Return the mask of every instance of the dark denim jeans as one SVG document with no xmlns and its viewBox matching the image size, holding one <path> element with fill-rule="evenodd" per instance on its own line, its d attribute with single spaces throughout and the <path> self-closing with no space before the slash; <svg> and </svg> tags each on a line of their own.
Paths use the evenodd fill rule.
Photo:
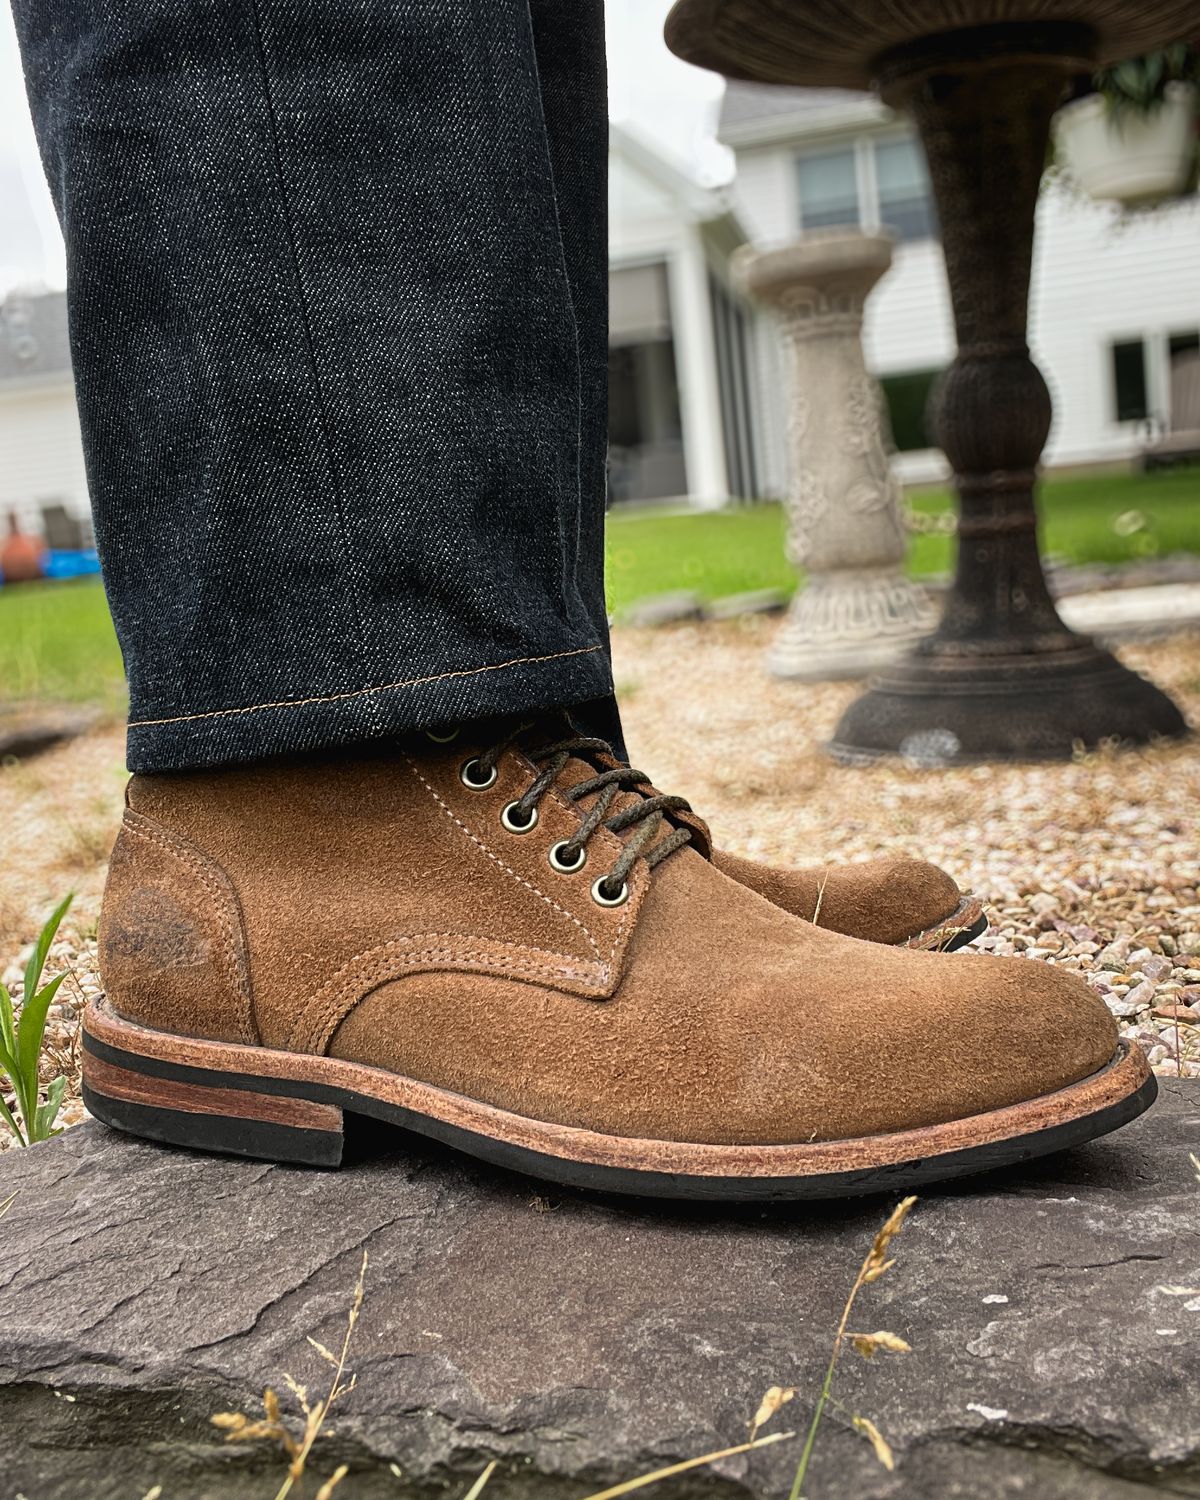
<svg viewBox="0 0 1200 1500">
<path fill-rule="evenodd" d="M 99 549 L 130 685 L 129 765 L 136 771 L 194 767 L 343 744 L 474 717 L 588 703 L 582 719 L 616 734 L 602 580 L 606 380 L 606 111 L 601 0 L 13 0 L 34 118 L 68 248 L 73 359 Z"/>
</svg>

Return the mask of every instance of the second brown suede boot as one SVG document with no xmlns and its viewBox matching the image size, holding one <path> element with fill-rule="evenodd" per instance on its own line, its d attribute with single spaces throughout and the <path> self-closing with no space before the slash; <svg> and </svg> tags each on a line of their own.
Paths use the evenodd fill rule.
<svg viewBox="0 0 1200 1500">
<path fill-rule="evenodd" d="M 934 863 L 897 855 L 861 862 L 797 868 L 769 865 L 714 849 L 712 859 L 720 870 L 790 913 L 832 931 L 879 943 L 952 952 L 987 932 L 988 922 L 981 899 L 960 889 L 952 877 Z"/>
<path fill-rule="evenodd" d="M 318 1164 L 339 1161 L 346 1112 L 388 1120 L 500 1164 L 578 1186 L 697 1198 L 793 1198 L 890 1189 L 1023 1159 L 1112 1130 L 1148 1106 L 1156 1085 L 1139 1050 L 1120 1043 L 1107 1009 L 1082 981 L 1037 962 L 909 951 L 858 941 L 799 921 L 726 875 L 691 845 L 692 829 L 668 822 L 661 799 L 641 797 L 590 761 L 578 742 L 511 733 L 490 744 L 465 732 L 449 745 L 416 744 L 382 757 L 134 778 L 112 863 L 100 927 L 100 966 L 107 993 L 85 1017 L 84 1090 L 91 1112 L 116 1127 L 179 1145 Z"/>
<path fill-rule="evenodd" d="M 791 914 L 828 930 L 878 943 L 952 952 L 987 932 L 988 922 L 981 898 L 960 889 L 950 875 L 933 863 L 909 857 L 884 857 L 862 862 L 805 867 L 775 866 L 737 856 L 713 846 L 707 825 L 682 797 L 664 797 L 643 774 L 628 768 L 628 762 L 618 761 L 601 741 L 590 741 L 601 764 L 609 768 L 623 767 L 643 796 L 658 798 L 676 820 L 692 829 L 697 846 L 724 873 Z"/>
</svg>

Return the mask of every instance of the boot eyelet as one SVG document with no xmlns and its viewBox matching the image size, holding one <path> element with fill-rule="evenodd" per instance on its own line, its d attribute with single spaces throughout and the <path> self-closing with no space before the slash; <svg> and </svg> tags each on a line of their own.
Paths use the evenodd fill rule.
<svg viewBox="0 0 1200 1500">
<path fill-rule="evenodd" d="M 591 895 L 594 902 L 601 907 L 614 908 L 623 905 L 627 900 L 630 894 L 628 881 L 622 881 L 617 892 L 612 895 L 606 894 L 604 888 L 608 882 L 609 877 L 601 876 L 591 885 Z"/>
<path fill-rule="evenodd" d="M 577 848 L 577 855 L 573 863 L 568 862 L 562 857 L 562 852 L 567 846 L 567 841 L 560 841 L 551 847 L 548 854 L 548 860 L 552 868 L 561 874 L 571 874 L 576 873 L 583 868 L 587 861 L 587 851 L 582 845 Z"/>
<path fill-rule="evenodd" d="M 518 803 L 514 801 L 506 805 L 500 814 L 502 824 L 508 831 L 514 834 L 524 834 L 533 829 L 538 823 L 538 812 L 536 807 L 530 807 L 522 822 Z"/>
<path fill-rule="evenodd" d="M 431 729 L 426 729 L 422 732 L 428 740 L 439 745 L 451 744 L 459 737 L 460 727 L 456 726 L 444 733 L 437 732 Z"/>
<path fill-rule="evenodd" d="M 483 779 L 476 779 L 475 773 L 480 770 L 478 760 L 473 758 L 464 763 L 460 769 L 460 780 L 465 787 L 473 791 L 484 791 L 493 786 L 498 778 L 498 770 L 493 766 Z"/>
</svg>

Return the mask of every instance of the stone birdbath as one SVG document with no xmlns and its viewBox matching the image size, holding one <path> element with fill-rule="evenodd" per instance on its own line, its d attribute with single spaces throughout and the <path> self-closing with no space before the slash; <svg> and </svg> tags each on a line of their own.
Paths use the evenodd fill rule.
<svg viewBox="0 0 1200 1500">
<path fill-rule="evenodd" d="M 818 679 L 862 676 L 897 658 L 934 626 L 937 617 L 926 593 L 906 577 L 907 538 L 901 512 L 899 486 L 891 470 L 881 389 L 865 367 L 861 334 L 865 298 L 891 265 L 893 245 L 890 235 L 828 229 L 776 250 L 740 252 L 734 272 L 745 293 L 773 311 L 781 328 L 790 370 L 789 423 L 792 469 L 788 500 L 788 554 L 808 575 L 767 654 L 767 668 L 780 677 Z"/>
<path fill-rule="evenodd" d="M 1061 621 L 1046 584 L 1037 543 L 1036 473 L 1053 414 L 1050 395 L 1027 346 L 1027 313 L 1035 211 L 1052 119 L 1070 77 L 1177 40 L 1195 30 L 1196 0 L 846 0 L 677 0 L 665 26 L 669 47 L 686 60 L 736 79 L 788 85 L 878 90 L 886 103 L 912 113 L 924 144 L 939 214 L 958 345 L 932 413 L 939 440 L 953 468 L 960 509 L 957 571 L 939 628 L 878 678 L 846 712 L 833 736 L 833 753 L 848 759 L 898 753 L 939 763 L 1025 758 L 1068 758 L 1077 746 L 1113 740 L 1132 744 L 1187 732 L 1180 711 L 1163 692 Z"/>
</svg>

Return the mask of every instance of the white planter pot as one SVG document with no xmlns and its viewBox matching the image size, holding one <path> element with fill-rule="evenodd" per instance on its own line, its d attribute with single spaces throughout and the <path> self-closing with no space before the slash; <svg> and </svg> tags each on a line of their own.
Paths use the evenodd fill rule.
<svg viewBox="0 0 1200 1500">
<path fill-rule="evenodd" d="M 1197 90 L 1191 83 L 1169 83 L 1163 103 L 1148 116 L 1127 111 L 1115 118 L 1103 96 L 1093 94 L 1065 105 L 1054 117 L 1056 155 L 1083 192 L 1095 199 L 1114 201 L 1130 206 L 1145 205 L 1175 196 L 1184 188 L 1196 143 Z"/>
</svg>

